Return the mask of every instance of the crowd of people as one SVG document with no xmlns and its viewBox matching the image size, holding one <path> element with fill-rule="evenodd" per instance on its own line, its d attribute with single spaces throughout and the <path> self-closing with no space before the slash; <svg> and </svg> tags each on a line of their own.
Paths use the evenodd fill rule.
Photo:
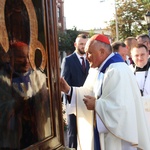
<svg viewBox="0 0 150 150">
<path fill-rule="evenodd" d="M 60 84 L 61 90 L 68 99 L 66 99 L 70 110 L 69 115 L 73 114 L 76 118 L 77 138 L 77 147 L 70 146 L 70 148 L 74 148 L 78 150 L 150 150 L 150 83 L 150 63 L 149 59 L 150 49 L 150 37 L 146 34 L 142 34 L 135 37 L 128 37 L 123 41 L 118 41 L 111 43 L 107 36 L 100 34 L 96 34 L 87 40 L 84 50 L 87 59 L 89 63 L 90 68 L 87 76 L 85 82 L 80 85 L 74 85 L 68 82 L 64 75 L 61 73 Z M 72 64 L 71 68 L 74 70 L 76 64 L 79 64 L 79 60 L 76 60 L 76 63 Z M 75 72 L 76 77 L 79 72 Z M 69 56 L 63 59 L 67 60 Z M 63 70 L 65 70 L 65 66 L 63 66 Z M 80 67 L 83 65 L 80 62 Z M 73 82 L 76 82 L 75 77 Z M 72 78 L 71 74 L 70 78 Z"/>
<path fill-rule="evenodd" d="M 118 41 L 111 43 L 108 37 L 102 34 L 97 34 L 89 38 L 84 34 L 79 34 L 74 42 L 75 50 L 73 53 L 63 59 L 61 66 L 60 88 L 63 93 L 63 97 L 64 101 L 67 106 L 67 122 L 68 126 L 67 131 L 67 147 L 79 150 L 150 150 L 150 63 L 150 39 L 147 34 L 143 34 L 136 37 L 128 37 L 123 41 Z M 0 150 L 11 150 L 24 149 L 33 144 L 40 141 L 49 136 L 50 130 L 49 97 L 47 89 L 46 74 L 39 70 L 32 70 L 29 58 L 29 45 L 21 41 L 18 41 L 11 44 L 7 55 L 0 54 L 0 93 L 1 97 L 0 102 L 0 134 Z"/>
</svg>

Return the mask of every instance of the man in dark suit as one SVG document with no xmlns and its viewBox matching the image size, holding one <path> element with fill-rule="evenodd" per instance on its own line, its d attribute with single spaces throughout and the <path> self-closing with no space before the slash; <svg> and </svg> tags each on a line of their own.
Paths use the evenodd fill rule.
<svg viewBox="0 0 150 150">
<path fill-rule="evenodd" d="M 61 69 L 61 76 L 64 77 L 64 78 L 70 86 L 74 86 L 79 87 L 83 85 L 87 76 L 89 68 L 89 64 L 87 60 L 86 59 L 85 50 L 84 52 L 85 45 L 88 39 L 85 34 L 79 34 L 76 39 L 74 44 L 75 48 L 75 52 L 70 55 L 64 58 L 62 62 Z M 69 105 L 67 101 L 68 98 L 68 101 L 70 97 L 65 95 L 67 105 L 66 109 L 68 126 L 67 135 L 67 140 L 69 148 L 76 148 L 77 150 L 77 132 L 76 121 L 76 117 L 74 114 L 70 114 L 75 111 L 73 109 L 69 109 Z"/>
</svg>

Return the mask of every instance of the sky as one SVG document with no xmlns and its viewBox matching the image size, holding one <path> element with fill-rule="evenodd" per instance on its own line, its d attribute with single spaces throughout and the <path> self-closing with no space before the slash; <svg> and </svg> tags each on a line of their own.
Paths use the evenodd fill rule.
<svg viewBox="0 0 150 150">
<path fill-rule="evenodd" d="M 75 27 L 79 30 L 87 30 L 96 29 L 105 28 L 106 26 L 105 22 L 110 20 L 110 19 L 114 17 L 115 12 L 115 8 L 114 6 L 115 2 L 114 1 L 116 0 L 64 0 L 64 15 L 66 19 L 66 27 L 67 29 L 71 29 L 74 27 Z M 100 1 L 105 1 L 103 2 Z"/>
</svg>

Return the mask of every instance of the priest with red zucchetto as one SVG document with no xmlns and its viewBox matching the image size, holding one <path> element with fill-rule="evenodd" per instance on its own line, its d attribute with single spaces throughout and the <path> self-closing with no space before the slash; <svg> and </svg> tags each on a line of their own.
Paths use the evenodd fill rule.
<svg viewBox="0 0 150 150">
<path fill-rule="evenodd" d="M 77 118 L 78 136 L 78 150 L 139 150 L 137 149 L 146 150 L 150 149 L 149 142 L 150 144 L 150 127 L 149 127 L 145 116 L 144 109 L 141 98 L 140 91 L 133 73 L 123 60 L 119 54 L 111 52 L 112 50 L 109 39 L 105 35 L 97 34 L 90 38 L 86 44 L 85 49 L 86 57 L 90 64 L 91 69 L 90 70 L 87 78 L 83 86 L 84 87 L 71 87 L 67 84 L 63 78 L 60 79 L 60 86 L 62 91 L 74 98 L 70 99 L 70 105 L 75 108 L 75 114 Z"/>
</svg>

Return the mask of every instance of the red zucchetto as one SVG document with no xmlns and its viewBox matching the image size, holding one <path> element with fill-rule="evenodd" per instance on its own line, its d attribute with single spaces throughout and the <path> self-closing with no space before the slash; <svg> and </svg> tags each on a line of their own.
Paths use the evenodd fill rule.
<svg viewBox="0 0 150 150">
<path fill-rule="evenodd" d="M 101 34 L 97 34 L 93 36 L 92 35 L 91 40 L 95 40 L 108 44 L 110 44 L 110 42 L 107 36 Z"/>
<path fill-rule="evenodd" d="M 12 42 L 11 47 L 16 48 L 22 47 L 25 46 L 29 46 L 25 43 L 20 41 L 18 41 L 13 43 Z"/>
</svg>

